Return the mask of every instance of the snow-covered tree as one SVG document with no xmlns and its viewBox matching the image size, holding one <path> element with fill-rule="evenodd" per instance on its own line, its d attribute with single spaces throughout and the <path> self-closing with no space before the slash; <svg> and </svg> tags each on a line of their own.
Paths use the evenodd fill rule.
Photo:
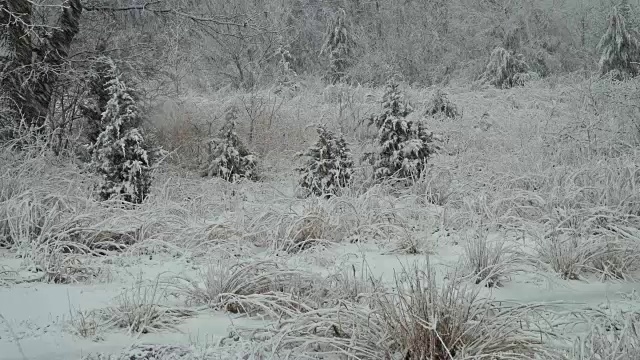
<svg viewBox="0 0 640 360">
<path fill-rule="evenodd" d="M 253 180 L 257 180 L 257 157 L 248 150 L 242 142 L 236 132 L 236 121 L 235 116 L 227 117 L 227 121 L 220 130 L 218 136 L 208 140 L 205 148 L 206 152 L 201 167 L 201 175 L 220 177 L 230 182 L 234 182 L 242 178 Z"/>
<path fill-rule="evenodd" d="M 84 101 L 80 107 L 81 112 L 87 122 L 87 128 L 86 133 L 89 144 L 94 144 L 99 135 L 107 125 L 103 123 L 102 114 L 105 112 L 107 104 L 111 98 L 109 91 L 108 83 L 114 80 L 117 75 L 117 69 L 115 64 L 111 58 L 105 56 L 101 56 L 95 61 L 89 74 L 87 85 L 87 90 L 84 97 Z"/>
<path fill-rule="evenodd" d="M 378 130 L 377 138 L 378 148 L 376 153 L 367 154 L 374 167 L 374 177 L 378 179 L 393 177 L 404 178 L 419 178 L 425 168 L 428 160 L 439 148 L 437 144 L 439 138 L 426 128 L 425 122 L 419 119 L 411 120 L 406 118 L 413 110 L 410 104 L 405 101 L 402 93 L 398 88 L 398 84 L 391 80 L 387 85 L 386 92 L 383 97 L 383 112 L 376 116 L 372 116 L 369 120 L 370 125 L 374 125 Z"/>
<path fill-rule="evenodd" d="M 292 64 L 295 60 L 289 50 L 289 45 L 281 43 L 275 54 L 278 60 L 277 67 L 278 81 L 277 79 L 276 93 L 281 93 L 285 91 L 289 91 L 293 92 L 298 89 L 297 78 L 298 75 L 292 67 Z"/>
<path fill-rule="evenodd" d="M 141 129 L 142 117 L 136 103 L 135 93 L 122 81 L 112 62 L 108 65 L 107 74 L 110 79 L 104 85 L 109 98 L 101 115 L 101 124 L 105 127 L 98 135 L 94 143 L 89 145 L 92 156 L 92 161 L 91 165 L 101 177 L 99 192 L 100 198 L 105 200 L 120 196 L 123 201 L 134 203 L 142 203 L 148 194 L 151 182 L 151 173 L 155 156 L 155 152 L 148 149 Z"/>
<path fill-rule="evenodd" d="M 620 79 L 637 76 L 640 71 L 640 44 L 637 32 L 627 28 L 624 17 L 617 7 L 613 7 L 613 12 L 609 19 L 609 24 L 607 30 L 601 39 L 598 45 L 598 49 L 601 53 L 599 64 L 602 75 L 615 71 L 614 77 Z"/>
<path fill-rule="evenodd" d="M 304 166 L 297 169 L 301 176 L 299 183 L 301 187 L 308 189 L 314 194 L 318 196 L 329 196 L 337 194 L 341 188 L 345 187 L 350 184 L 353 173 L 353 163 L 348 145 L 342 136 L 337 137 L 334 133 L 328 130 L 323 126 L 318 126 L 317 130 L 319 137 L 318 142 L 304 152 L 296 155 L 305 158 Z"/>
<path fill-rule="evenodd" d="M 489 61 L 484 72 L 480 78 L 480 82 L 487 82 L 492 85 L 499 88 L 504 89 L 510 88 L 514 86 L 522 86 L 528 81 L 540 77 L 535 73 L 530 71 L 528 66 L 521 54 L 514 55 L 507 50 L 501 47 L 497 47 L 491 52 Z"/>
<path fill-rule="evenodd" d="M 335 84 L 341 81 L 345 78 L 347 69 L 351 63 L 355 42 L 346 21 L 346 12 L 341 8 L 331 19 L 328 24 L 323 45 L 320 53 L 328 56 L 330 64 L 327 78 L 331 84 Z"/>
</svg>

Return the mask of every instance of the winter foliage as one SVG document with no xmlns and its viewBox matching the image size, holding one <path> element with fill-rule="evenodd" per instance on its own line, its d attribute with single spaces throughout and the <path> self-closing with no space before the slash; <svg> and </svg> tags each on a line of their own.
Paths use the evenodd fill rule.
<svg viewBox="0 0 640 360">
<path fill-rule="evenodd" d="M 484 71 L 479 80 L 484 83 L 488 83 L 498 88 L 505 89 L 524 85 L 527 81 L 535 79 L 540 76 L 536 73 L 529 71 L 529 67 L 521 54 L 515 55 L 511 53 L 507 50 L 501 47 L 496 47 L 491 53 L 489 61 Z"/>
<path fill-rule="evenodd" d="M 601 39 L 598 45 L 598 49 L 601 53 L 599 64 L 600 70 L 603 75 L 614 71 L 613 77 L 620 79 L 636 76 L 640 70 L 640 44 L 638 34 L 636 31 L 627 28 L 624 16 L 618 8 L 614 6 L 612 15 L 610 16 L 607 30 Z"/>
<path fill-rule="evenodd" d="M 86 131 L 88 143 L 91 144 L 95 143 L 100 133 L 103 131 L 106 124 L 103 124 L 102 115 L 106 109 L 106 106 L 111 97 L 107 83 L 114 80 L 116 75 L 116 67 L 112 59 L 105 56 L 101 56 L 95 61 L 90 72 L 87 84 L 87 90 L 84 96 L 84 102 L 80 105 L 80 110 L 87 122 L 87 129 Z"/>
<path fill-rule="evenodd" d="M 378 130 L 377 139 L 378 149 L 376 153 L 367 155 L 374 167 L 374 177 L 380 179 L 392 177 L 405 178 L 419 178 L 426 166 L 428 158 L 437 151 L 438 147 L 436 143 L 438 139 L 432 132 L 427 130 L 424 122 L 420 120 L 411 120 L 406 117 L 414 111 L 411 105 L 405 101 L 402 93 L 398 88 L 398 84 L 392 81 L 387 84 L 386 92 L 383 97 L 383 112 L 376 116 L 372 116 L 369 120 L 369 124 L 375 126 Z"/>
<path fill-rule="evenodd" d="M 440 89 L 438 89 L 432 98 L 427 106 L 426 113 L 427 116 L 443 116 L 449 118 L 454 119 L 460 116 L 457 106 L 448 99 L 448 95 Z"/>
<path fill-rule="evenodd" d="M 355 42 L 346 23 L 346 12 L 341 8 L 330 21 L 328 25 L 323 46 L 322 45 L 321 54 L 327 55 L 330 63 L 329 70 L 327 77 L 330 83 L 335 84 L 345 79 L 346 71 L 350 64 Z"/>
<path fill-rule="evenodd" d="M 121 80 L 113 61 L 105 60 L 104 75 L 107 82 L 96 78 L 95 85 L 103 81 L 105 90 L 104 95 L 108 94 L 108 100 L 105 105 L 97 101 L 94 110 L 104 108 L 100 121 L 104 128 L 97 136 L 95 143 L 89 145 L 92 156 L 91 165 L 101 177 L 99 195 L 102 200 L 106 200 L 116 197 L 122 197 L 122 200 L 133 203 L 142 203 L 148 194 L 151 181 L 152 162 L 154 156 L 145 144 L 143 133 L 141 128 L 142 116 L 136 104 L 134 92 Z"/>
<path fill-rule="evenodd" d="M 242 178 L 253 180 L 257 180 L 257 159 L 255 155 L 248 151 L 236 132 L 236 116 L 227 116 L 227 121 L 220 130 L 218 136 L 207 141 L 205 158 L 201 165 L 201 176 L 220 177 L 230 182 L 235 182 Z"/>
<path fill-rule="evenodd" d="M 304 166 L 297 169 L 302 176 L 299 182 L 300 186 L 309 190 L 314 194 L 318 196 L 327 195 L 334 195 L 351 182 L 353 173 L 353 163 L 348 145 L 342 136 L 338 137 L 332 132 L 328 130 L 323 126 L 319 126 L 317 130 L 319 137 L 318 142 L 304 152 L 297 155 L 306 158 Z"/>
</svg>

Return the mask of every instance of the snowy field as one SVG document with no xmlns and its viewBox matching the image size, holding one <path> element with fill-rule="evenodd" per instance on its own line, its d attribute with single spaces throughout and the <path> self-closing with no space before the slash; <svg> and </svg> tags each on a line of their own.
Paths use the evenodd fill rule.
<svg viewBox="0 0 640 360">
<path fill-rule="evenodd" d="M 640 155 L 632 145 L 638 138 L 637 80 L 621 84 L 565 78 L 535 82 L 526 87 L 503 90 L 454 87 L 444 89 L 463 114 L 457 119 L 429 118 L 430 129 L 444 138 L 443 149 L 431 159 L 428 174 L 416 184 L 404 187 L 360 181 L 340 195 L 329 199 L 299 197 L 292 154 L 316 141 L 309 123 L 324 121 L 333 129 L 343 129 L 357 159 L 365 150 L 372 133 L 357 121 L 378 110 L 383 89 L 311 87 L 283 100 L 274 119 L 258 119 L 255 147 L 263 157 L 263 181 L 231 183 L 215 178 L 202 178 L 185 164 L 188 155 L 162 165 L 155 177 L 151 196 L 139 207 L 92 200 L 93 178 L 71 161 L 47 155 L 32 156 L 5 150 L 0 158 L 0 238 L 11 239 L 13 247 L 0 251 L 0 360 L 135 359 L 418 359 L 422 358 L 459 359 L 640 359 L 640 335 L 636 334 L 640 307 L 640 283 L 635 280 L 640 263 Z M 165 102 L 153 119 L 167 139 L 184 126 L 185 108 L 193 109 L 190 116 L 215 112 L 239 95 L 235 93 Z M 419 117 L 435 89 L 406 89 Z M 351 99 L 338 116 L 335 94 Z M 366 176 L 367 166 L 358 162 L 361 179 Z"/>
</svg>

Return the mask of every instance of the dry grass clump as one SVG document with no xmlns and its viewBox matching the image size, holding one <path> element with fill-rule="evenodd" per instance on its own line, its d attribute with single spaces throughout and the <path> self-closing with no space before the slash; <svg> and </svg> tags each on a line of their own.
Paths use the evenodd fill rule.
<svg viewBox="0 0 640 360">
<path fill-rule="evenodd" d="M 596 207 L 589 207 L 585 206 L 581 208 L 556 208 L 546 218 L 546 230 L 542 234 L 537 230 L 528 232 L 535 238 L 538 258 L 565 279 L 580 279 L 582 272 L 599 273 L 604 278 L 625 278 L 629 276 L 640 267 L 640 249 L 638 241 L 640 235 L 636 229 L 639 223 L 635 215 L 621 214 L 618 209 L 600 206 Z"/>
<path fill-rule="evenodd" d="M 187 279 L 182 279 L 183 283 L 179 287 L 186 295 L 188 304 L 200 304 L 222 309 L 234 313 L 247 313 L 251 315 L 262 313 L 269 315 L 281 316 L 292 312 L 307 311 L 323 300 L 318 292 L 322 292 L 323 281 L 320 277 L 305 271 L 285 268 L 272 261 L 266 260 L 240 262 L 233 265 L 223 262 L 211 266 L 202 274 L 203 279 L 202 283 Z"/>
<path fill-rule="evenodd" d="M 426 169 L 417 180 L 412 183 L 407 190 L 410 193 L 419 196 L 422 203 L 431 204 L 442 206 L 446 205 L 451 199 L 455 197 L 457 191 L 454 186 L 453 182 L 454 178 L 452 173 L 447 167 L 431 166 Z"/>
<path fill-rule="evenodd" d="M 533 326 L 528 325 L 535 306 L 517 306 L 501 305 L 481 298 L 477 289 L 464 285 L 464 280 L 454 276 L 440 286 L 435 282 L 435 275 L 430 267 L 424 272 L 415 267 L 396 277 L 396 293 L 379 293 L 368 306 L 346 301 L 341 302 L 335 307 L 318 309 L 300 314 L 280 322 L 272 329 L 262 329 L 250 332 L 253 338 L 266 340 L 273 351 L 278 353 L 312 357 L 336 356 L 359 359 L 531 359 L 536 354 L 553 355 L 551 351 L 545 350 L 541 341 L 541 333 Z"/>
<path fill-rule="evenodd" d="M 126 329 L 130 333 L 146 333 L 166 330 L 177 331 L 176 326 L 185 318 L 195 315 L 195 311 L 187 309 L 165 306 L 160 303 L 168 296 L 167 287 L 161 284 L 159 278 L 152 283 L 144 284 L 140 279 L 129 289 L 125 291 L 116 298 L 116 306 L 105 309 L 102 314 L 102 318 L 106 321 L 107 326 Z"/>
<path fill-rule="evenodd" d="M 102 326 L 104 326 L 103 322 L 100 318 L 99 312 L 95 311 L 84 311 L 80 310 L 75 312 L 70 309 L 69 327 L 73 334 L 83 338 L 97 338 Z"/>
<path fill-rule="evenodd" d="M 504 239 L 491 241 L 489 239 L 489 231 L 485 228 L 479 228 L 472 237 L 467 237 L 465 246 L 464 261 L 466 267 L 475 278 L 475 284 L 484 284 L 488 287 L 492 287 L 501 286 L 503 280 L 523 262 L 523 257 L 518 255 L 514 247 L 507 244 Z"/>
<path fill-rule="evenodd" d="M 380 293 L 384 291 L 383 283 L 381 278 L 375 278 L 371 272 L 367 264 L 363 262 L 359 270 L 353 264 L 349 265 L 341 265 L 339 270 L 327 277 L 329 293 L 325 298 L 330 299 L 334 299 L 334 302 L 338 302 L 347 301 L 355 303 L 367 303 L 373 298 L 375 294 Z"/>
<path fill-rule="evenodd" d="M 528 324 L 528 320 L 536 307 L 523 305 L 501 305 L 481 298 L 478 290 L 465 284 L 463 279 L 453 274 L 440 286 L 436 285 L 435 274 L 431 268 L 424 271 L 414 268 L 396 278 L 397 295 L 385 296 L 379 299 L 380 314 L 390 337 L 396 341 L 389 350 L 401 354 L 406 359 L 475 359 L 480 358 L 503 359 L 531 359 L 534 354 L 545 352 L 538 329 Z"/>
<path fill-rule="evenodd" d="M 326 209 L 320 206 L 311 206 L 306 208 L 302 217 L 295 219 L 289 227 L 285 236 L 289 241 L 284 245 L 284 249 L 289 252 L 296 252 L 305 250 L 321 242 L 326 236 L 329 229 L 330 216 Z"/>
<path fill-rule="evenodd" d="M 609 359 L 630 360 L 640 358 L 640 322 L 637 314 L 620 315 L 613 323 L 608 321 L 604 324 L 592 324 L 588 333 L 584 336 L 580 337 L 575 341 L 570 358 L 577 360 L 598 360 Z"/>
</svg>

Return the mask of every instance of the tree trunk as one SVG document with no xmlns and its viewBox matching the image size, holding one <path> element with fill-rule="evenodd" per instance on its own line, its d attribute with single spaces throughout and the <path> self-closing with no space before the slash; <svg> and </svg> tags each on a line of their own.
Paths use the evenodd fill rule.
<svg viewBox="0 0 640 360">
<path fill-rule="evenodd" d="M 32 6 L 30 0 L 0 0 L 0 25 L 6 31 L 0 31 L 0 77 L 0 90 L 7 97 L 7 101 L 14 111 L 14 120 L 17 126 L 24 119 L 25 125 L 40 128 L 44 125 L 49 109 L 55 84 L 58 79 L 69 51 L 71 43 L 79 30 L 79 21 L 82 11 L 80 0 L 65 0 L 57 25 L 43 40 L 37 47 L 32 40 L 35 34 L 32 22 Z"/>
<path fill-rule="evenodd" d="M 32 31 L 31 25 L 32 7 L 31 2 L 27 0 L 0 0 L 0 90 L 0 97 L 2 97 L 2 105 L 6 106 L 10 112 L 13 119 L 19 121 L 24 114 L 25 105 L 30 99 L 28 88 L 22 83 L 29 73 L 32 56 L 32 45 L 30 36 L 24 36 Z"/>
</svg>

